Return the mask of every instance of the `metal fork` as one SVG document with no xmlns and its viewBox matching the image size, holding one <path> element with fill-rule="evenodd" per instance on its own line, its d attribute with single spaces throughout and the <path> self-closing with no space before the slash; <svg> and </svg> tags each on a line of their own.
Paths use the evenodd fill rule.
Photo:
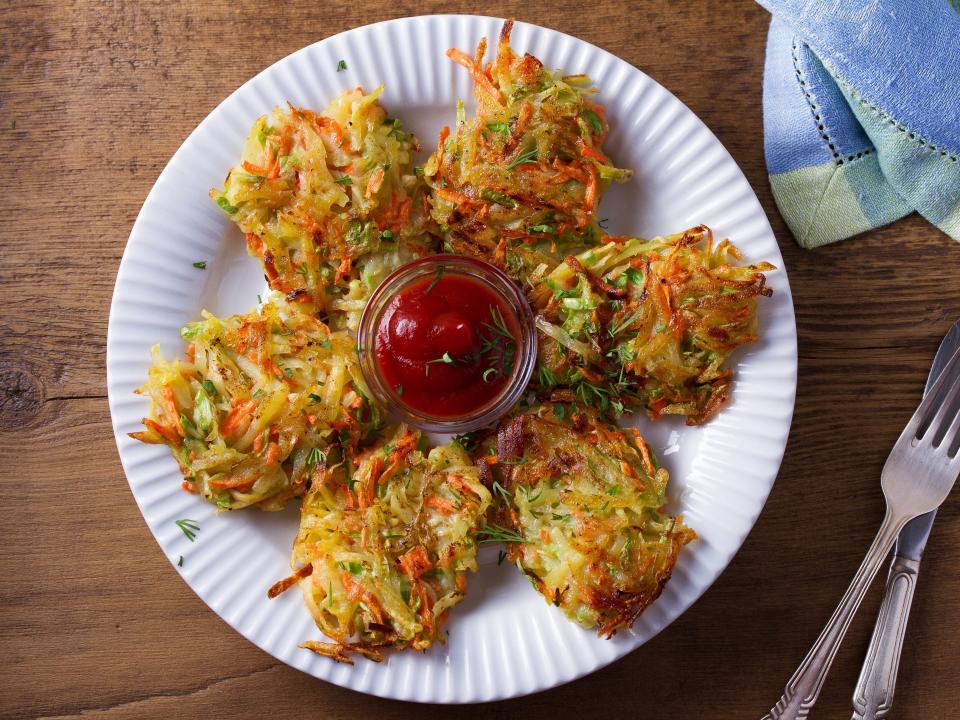
<svg viewBox="0 0 960 720">
<path fill-rule="evenodd" d="M 960 349 L 950 359 L 939 379 L 921 403 L 897 441 L 883 468 L 881 483 L 886 503 L 886 514 L 877 535 L 839 605 L 809 652 L 788 682 L 781 698 L 762 720 L 801 720 L 807 717 L 819 694 L 832 662 L 848 628 L 866 592 L 892 547 L 899 532 L 908 521 L 938 507 L 946 498 L 960 473 L 960 453 L 955 447 L 960 440 L 960 409 L 954 409 L 960 394 L 960 376 L 948 385 L 953 369 L 960 361 Z"/>
</svg>

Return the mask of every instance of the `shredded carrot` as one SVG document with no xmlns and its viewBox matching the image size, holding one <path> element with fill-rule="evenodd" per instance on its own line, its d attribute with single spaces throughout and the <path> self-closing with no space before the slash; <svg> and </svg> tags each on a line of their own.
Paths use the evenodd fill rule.
<svg viewBox="0 0 960 720">
<path fill-rule="evenodd" d="M 263 448 L 265 442 L 264 433 L 260 432 L 262 433 L 258 433 L 254 439 L 252 448 L 254 453 L 259 453 Z"/>
<path fill-rule="evenodd" d="M 592 165 L 587 168 L 588 177 L 586 190 L 584 200 L 584 204 L 588 214 L 592 214 L 595 207 L 597 191 L 597 173 Z"/>
<path fill-rule="evenodd" d="M 584 144 L 581 144 L 581 153 L 583 157 L 597 161 L 603 164 L 607 164 L 609 160 L 603 153 L 595 149 Z"/>
<path fill-rule="evenodd" d="M 631 428 L 631 430 L 637 445 L 640 450 L 645 469 L 647 470 L 648 474 L 652 476 L 655 472 L 655 468 L 653 464 L 650 452 L 647 444 L 637 428 Z"/>
<path fill-rule="evenodd" d="M 244 160 L 241 164 L 244 170 L 251 174 L 265 177 L 270 174 L 270 169 L 261 167 Z"/>
<path fill-rule="evenodd" d="M 470 205 L 475 203 L 475 201 L 466 195 L 461 193 L 444 188 L 437 188 L 434 193 L 442 199 L 459 206 Z"/>
<path fill-rule="evenodd" d="M 429 507 L 433 507 L 443 514 L 452 514 L 457 510 L 454 504 L 451 500 L 434 495 L 429 495 L 424 498 L 424 504 Z"/>
<path fill-rule="evenodd" d="M 447 51 L 447 56 L 453 61 L 467 69 L 478 86 L 481 89 L 497 104 L 501 104 L 499 91 L 495 88 L 490 78 L 485 74 L 474 60 L 456 48 L 452 48 Z"/>
<path fill-rule="evenodd" d="M 242 492 L 251 488 L 257 480 L 257 478 L 250 479 L 232 478 L 228 478 L 220 480 L 212 480 L 208 483 L 212 488 L 219 489 L 229 489 Z"/>
<path fill-rule="evenodd" d="M 238 428 L 240 423 L 247 415 L 252 413 L 257 406 L 257 401 L 252 399 L 247 402 L 233 408 L 227 415 L 220 427 L 220 433 L 222 437 L 226 438 L 233 434 Z"/>
<path fill-rule="evenodd" d="M 439 167 L 443 157 L 445 143 L 450 134 L 450 128 L 444 125 L 439 132 L 437 149 L 436 153 L 438 161 L 438 173 L 439 171 Z"/>
<path fill-rule="evenodd" d="M 266 456 L 265 461 L 267 465 L 271 465 L 275 463 L 279 455 L 279 444 L 275 442 L 271 442 L 268 447 Z"/>
<path fill-rule="evenodd" d="M 180 414 L 176 407 L 173 390 L 169 385 L 163 387 L 162 395 L 164 402 L 164 410 L 169 416 L 173 426 L 181 437 L 185 437 L 185 432 L 180 418 Z"/>
<path fill-rule="evenodd" d="M 385 168 L 381 165 L 372 175 L 365 192 L 365 197 L 369 199 L 373 197 L 379 190 L 383 183 L 385 172 Z"/>
<path fill-rule="evenodd" d="M 410 579 L 415 581 L 422 575 L 433 567 L 425 548 L 420 544 L 400 557 L 398 561 L 403 571 Z"/>
<path fill-rule="evenodd" d="M 191 481 L 184 480 L 181 484 L 182 489 L 195 495 L 197 492 L 196 486 Z"/>
<path fill-rule="evenodd" d="M 313 564 L 308 564 L 296 570 L 296 571 L 289 576 L 275 583 L 267 592 L 268 598 L 272 599 L 284 592 L 298 582 L 302 578 L 310 576 L 313 571 Z"/>
<path fill-rule="evenodd" d="M 164 437 L 170 442 L 178 446 L 181 444 L 181 438 L 177 431 L 174 427 L 163 425 L 149 418 L 143 418 L 142 421 L 145 426 Z"/>
</svg>

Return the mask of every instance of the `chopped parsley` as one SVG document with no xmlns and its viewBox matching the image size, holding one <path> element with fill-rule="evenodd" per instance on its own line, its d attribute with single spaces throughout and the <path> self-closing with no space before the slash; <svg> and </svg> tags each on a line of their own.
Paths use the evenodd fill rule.
<svg viewBox="0 0 960 720">
<path fill-rule="evenodd" d="M 207 266 L 207 262 L 205 261 L 198 261 L 193 263 L 193 267 L 202 270 L 206 268 Z"/>
<path fill-rule="evenodd" d="M 345 61 L 346 60 L 340 59 L 338 63 L 336 68 L 337 72 L 341 72 L 347 70 L 347 65 Z"/>
</svg>

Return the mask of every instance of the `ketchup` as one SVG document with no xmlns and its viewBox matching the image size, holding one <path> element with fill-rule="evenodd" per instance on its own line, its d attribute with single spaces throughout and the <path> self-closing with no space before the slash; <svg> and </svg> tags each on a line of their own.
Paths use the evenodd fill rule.
<svg viewBox="0 0 960 720">
<path fill-rule="evenodd" d="M 382 314 L 375 334 L 374 353 L 382 376 L 398 400 L 417 412 L 441 418 L 466 417 L 482 408 L 499 396 L 509 382 L 515 368 L 520 335 L 519 322 L 513 310 L 501 296 L 481 281 L 462 274 L 444 275 L 441 267 L 435 275 L 418 279 L 405 287 L 393 297 Z"/>
</svg>

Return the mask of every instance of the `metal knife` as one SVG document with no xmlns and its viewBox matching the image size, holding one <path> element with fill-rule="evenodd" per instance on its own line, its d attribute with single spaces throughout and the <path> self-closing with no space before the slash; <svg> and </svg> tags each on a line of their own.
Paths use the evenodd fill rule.
<svg viewBox="0 0 960 720">
<path fill-rule="evenodd" d="M 854 692 L 852 720 L 881 720 L 887 717 L 892 705 L 900 656 L 915 587 L 920 561 L 936 514 L 936 509 L 909 522 L 899 534 L 887 580 L 885 594 L 859 679 Z M 946 334 L 936 354 L 926 384 L 924 395 L 936 381 L 947 362 L 960 345 L 960 319 Z"/>
</svg>

